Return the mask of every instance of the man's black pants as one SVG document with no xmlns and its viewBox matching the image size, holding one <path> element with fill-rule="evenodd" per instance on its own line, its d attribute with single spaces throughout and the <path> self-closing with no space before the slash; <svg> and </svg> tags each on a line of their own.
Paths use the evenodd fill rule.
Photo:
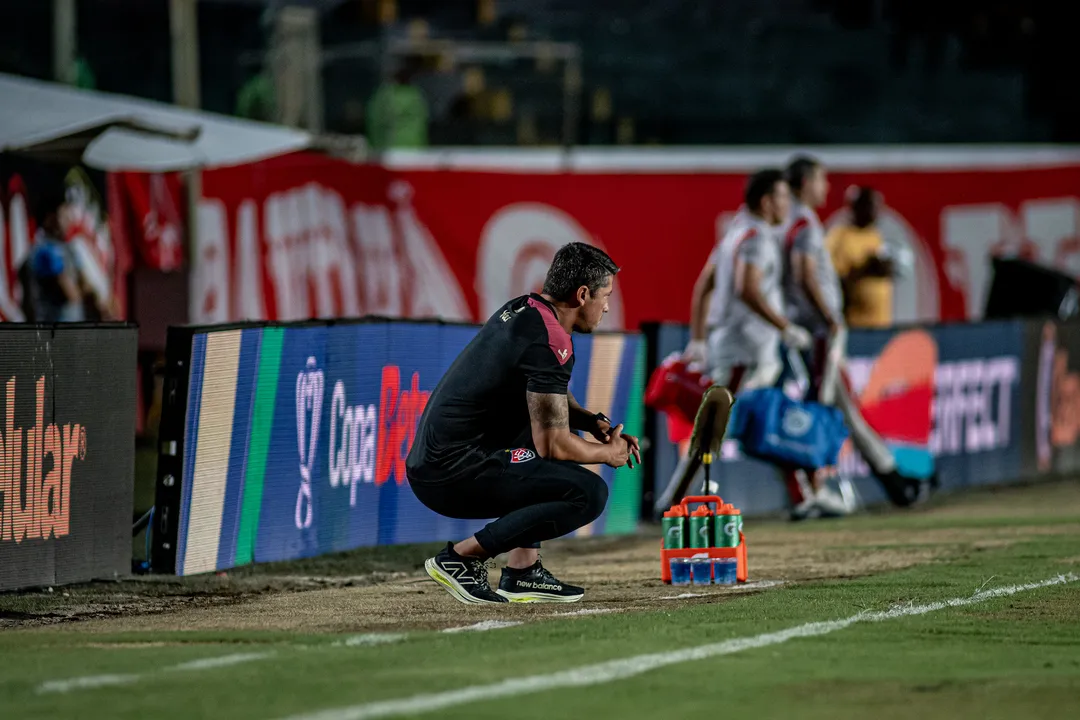
<svg viewBox="0 0 1080 720">
<path fill-rule="evenodd" d="M 460 519 L 498 518 L 476 533 L 477 541 L 491 557 L 519 547 L 539 547 L 540 542 L 565 535 L 593 521 L 602 513 L 608 499 L 608 487 L 598 475 L 575 463 L 541 458 L 530 448 L 498 451 L 490 456 L 473 472 L 452 481 L 433 482 L 410 479 L 412 490 L 421 503 L 440 515 Z"/>
</svg>

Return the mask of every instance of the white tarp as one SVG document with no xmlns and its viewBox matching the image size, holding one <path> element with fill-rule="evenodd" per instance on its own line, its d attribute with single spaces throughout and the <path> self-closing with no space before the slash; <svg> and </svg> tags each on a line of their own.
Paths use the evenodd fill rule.
<svg viewBox="0 0 1080 720">
<path fill-rule="evenodd" d="M 28 150 L 56 145 L 57 141 L 102 130 L 85 149 L 82 162 L 99 169 L 157 172 L 244 164 L 306 148 L 313 142 L 309 133 L 284 127 L 233 118 L 130 97 L 89 91 L 0 73 L 0 151 Z"/>
</svg>

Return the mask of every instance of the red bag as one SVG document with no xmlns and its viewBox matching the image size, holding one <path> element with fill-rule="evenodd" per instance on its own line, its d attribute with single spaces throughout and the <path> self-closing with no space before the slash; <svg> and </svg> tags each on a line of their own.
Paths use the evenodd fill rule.
<svg viewBox="0 0 1080 720">
<path fill-rule="evenodd" d="M 704 391 L 713 384 L 709 376 L 690 366 L 676 354 L 668 357 L 652 374 L 647 385 L 644 401 L 647 407 L 667 415 L 669 440 L 678 443 L 690 438 L 692 432 L 694 419 L 701 402 Z"/>
</svg>

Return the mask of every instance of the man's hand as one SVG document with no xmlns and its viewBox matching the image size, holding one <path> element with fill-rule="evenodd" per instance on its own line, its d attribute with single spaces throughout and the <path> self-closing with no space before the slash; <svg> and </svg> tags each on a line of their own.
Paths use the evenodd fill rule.
<svg viewBox="0 0 1080 720">
<path fill-rule="evenodd" d="M 606 445 L 608 452 L 608 456 L 604 463 L 614 468 L 618 468 L 630 463 L 630 457 L 628 444 L 621 434 L 622 426 L 621 424 L 612 429 L 610 439 Z"/>
<path fill-rule="evenodd" d="M 697 340 L 691 339 L 682 355 L 682 359 L 688 363 L 696 363 L 704 365 L 707 360 L 707 345 L 705 340 Z"/>
<path fill-rule="evenodd" d="M 790 348 L 797 350 L 803 350 L 811 347 L 813 339 L 811 334 L 804 328 L 793 323 L 788 323 L 783 329 L 781 335 L 782 342 Z"/>
<path fill-rule="evenodd" d="M 617 426 L 620 439 L 625 442 L 630 457 L 627 461 L 631 468 L 641 463 L 641 452 L 639 438 L 622 432 L 623 424 Z M 612 444 L 614 439 L 614 431 L 610 423 L 605 420 L 597 419 L 597 427 L 589 433 L 602 444 Z"/>
<path fill-rule="evenodd" d="M 613 454 L 612 461 L 605 463 L 617 468 L 626 463 L 631 469 L 640 464 L 640 443 L 636 437 L 622 434 L 623 425 L 619 424 L 612 429 L 608 443 Z"/>
<path fill-rule="evenodd" d="M 621 434 L 622 439 L 626 442 L 630 456 L 628 463 L 631 468 L 635 467 L 635 465 L 640 465 L 641 461 L 641 452 L 639 440 L 634 436 L 627 434 Z"/>
</svg>

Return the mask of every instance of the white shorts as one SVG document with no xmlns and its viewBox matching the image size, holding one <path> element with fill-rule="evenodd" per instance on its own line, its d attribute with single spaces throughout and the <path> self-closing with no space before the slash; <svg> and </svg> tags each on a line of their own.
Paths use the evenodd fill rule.
<svg viewBox="0 0 1080 720">
<path fill-rule="evenodd" d="M 727 344 L 724 331 L 715 330 L 710 333 L 708 340 L 707 358 L 710 375 L 714 382 L 729 389 L 733 393 L 745 390 L 774 386 L 784 369 L 780 359 L 778 343 L 770 341 L 754 348 L 743 346 L 738 348 L 726 347 Z"/>
</svg>

